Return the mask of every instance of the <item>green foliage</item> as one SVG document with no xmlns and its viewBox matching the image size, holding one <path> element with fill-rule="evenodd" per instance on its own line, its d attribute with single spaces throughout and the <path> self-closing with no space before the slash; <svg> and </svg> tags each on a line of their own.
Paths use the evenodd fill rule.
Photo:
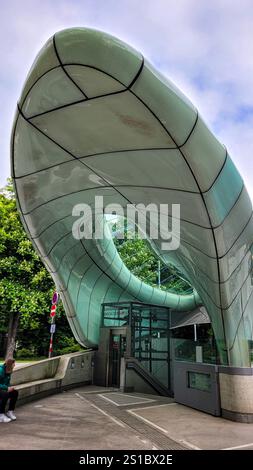
<svg viewBox="0 0 253 470">
<path fill-rule="evenodd" d="M 56 342 L 54 347 L 54 351 L 55 355 L 60 354 L 68 354 L 68 353 L 81 351 L 85 348 L 83 348 L 77 343 L 76 342 L 74 338 L 63 334 L 62 335 L 57 337 Z"/>
<path fill-rule="evenodd" d="M 30 349 L 24 348 L 20 348 L 22 349 L 18 349 L 16 353 L 16 359 L 25 358 L 33 358 L 34 356 L 34 351 Z"/>
<path fill-rule="evenodd" d="M 73 346 L 65 347 L 60 350 L 59 354 L 68 354 L 76 352 L 82 351 L 85 349 L 83 348 L 78 344 L 73 344 Z M 55 354 L 57 354 L 57 351 L 55 351 Z"/>
<path fill-rule="evenodd" d="M 17 354 L 23 356 L 26 349 L 25 357 L 30 357 L 36 355 L 42 356 L 48 353 L 50 333 L 50 316 L 51 298 L 55 288 L 53 281 L 39 258 L 25 232 L 16 208 L 16 204 L 11 181 L 7 185 L 0 193 L 0 333 L 6 333 L 8 329 L 9 313 L 14 312 L 20 312 L 20 318 L 17 341 Z M 70 346 L 68 340 L 72 341 L 71 346 L 80 347 L 74 340 L 61 303 L 57 307 L 56 323 L 57 329 L 54 338 L 57 354 L 61 354 L 61 350 Z"/>
<path fill-rule="evenodd" d="M 154 287 L 158 287 L 158 258 L 149 245 L 148 242 L 143 239 L 138 238 L 128 239 L 120 239 L 114 238 L 114 242 L 121 257 L 129 270 L 137 277 L 148 284 Z M 172 265 L 166 266 L 160 261 L 160 267 L 161 271 L 160 276 L 161 284 L 160 288 L 164 290 L 169 290 L 178 294 L 192 292 L 192 289 L 184 279 L 180 277 L 180 274 L 176 268 Z"/>
<path fill-rule="evenodd" d="M 120 255 L 129 270 L 140 279 L 152 285 L 157 284 L 157 259 L 153 252 L 150 250 L 144 240 L 136 238 L 132 240 L 131 239 L 127 240 L 123 243 L 117 240 L 116 243 L 117 248 Z"/>
</svg>

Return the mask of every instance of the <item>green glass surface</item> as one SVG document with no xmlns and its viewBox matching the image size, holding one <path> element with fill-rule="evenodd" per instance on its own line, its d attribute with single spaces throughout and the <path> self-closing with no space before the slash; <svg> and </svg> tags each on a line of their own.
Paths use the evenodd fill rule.
<svg viewBox="0 0 253 470">
<path fill-rule="evenodd" d="M 197 123 L 188 141 L 181 149 L 197 180 L 201 191 L 203 192 L 209 190 L 223 165 L 226 155 L 226 150 L 222 144 L 218 141 L 199 115 Z"/>
<path fill-rule="evenodd" d="M 27 95 L 36 82 L 45 74 L 50 70 L 54 68 L 59 67 L 59 61 L 55 52 L 52 37 L 46 43 L 39 53 L 36 57 L 32 65 L 30 70 L 26 81 L 21 94 L 20 103 L 22 106 Z"/>
<path fill-rule="evenodd" d="M 171 139 L 147 108 L 133 96 L 130 92 L 127 91 L 121 94 L 116 94 L 83 102 L 47 113 L 31 119 L 32 124 L 69 151 L 77 157 L 119 150 L 137 149 L 146 148 L 175 147 Z M 61 133 L 64 125 L 65 132 Z M 128 113 L 131 108 L 131 114 Z M 114 132 L 117 127 L 117 133 Z"/>
<path fill-rule="evenodd" d="M 90 98 L 117 92 L 125 90 L 125 86 L 123 85 L 113 78 L 102 72 L 93 68 L 83 66 L 75 65 L 71 65 L 63 67 L 68 74 L 83 92 Z"/>
<path fill-rule="evenodd" d="M 243 186 L 243 181 L 239 174 L 230 157 L 228 155 L 223 169 L 215 182 L 212 187 L 204 196 L 208 209 L 212 223 L 213 227 L 220 225 L 226 217 L 230 211 L 237 200 Z"/>
<path fill-rule="evenodd" d="M 66 152 L 65 152 L 49 140 L 42 134 L 23 119 L 21 115 L 19 115 L 14 136 L 14 166 L 15 176 L 18 177 L 24 176 L 61 163 L 71 160 L 71 156 Z M 17 156 L 22 154 L 22 160 Z"/>
<path fill-rule="evenodd" d="M 73 64 L 85 65 L 103 71 L 122 83 L 127 87 L 134 79 L 142 63 L 142 58 L 141 54 L 129 45 L 114 37 L 106 33 L 86 28 L 72 28 L 56 33 L 55 38 L 56 47 L 61 60 L 64 65 Z"/>
<path fill-rule="evenodd" d="M 146 103 L 146 104 L 160 120 L 172 138 L 176 145 L 180 146 L 184 144 L 193 128 L 198 113 L 189 100 L 174 84 L 161 74 L 150 64 L 146 60 L 141 75 L 132 88 L 133 92 Z"/>
<path fill-rule="evenodd" d="M 24 115 L 28 118 L 37 114 L 49 111 L 60 106 L 62 106 L 84 99 L 83 95 L 62 69 L 61 66 L 52 70 L 38 80 L 26 97 L 23 107 Z"/>
<path fill-rule="evenodd" d="M 253 301 L 252 262 L 253 224 L 251 217 L 252 206 L 240 176 L 225 148 L 210 131 L 191 103 L 175 85 L 152 67 L 140 53 L 118 39 L 103 32 L 82 28 L 73 28 L 56 33 L 38 54 L 25 82 L 15 119 L 12 138 L 12 172 L 21 218 L 36 250 L 49 271 L 60 293 L 67 316 L 76 339 L 83 345 L 94 346 L 98 345 L 101 320 L 101 306 L 102 302 L 135 301 L 147 302 L 187 312 L 201 304 L 205 305 L 212 323 L 221 362 L 235 366 L 250 366 L 252 359 Z M 74 240 L 72 232 L 73 221 L 72 210 L 76 204 L 84 203 L 89 205 L 93 214 L 95 209 L 95 196 L 103 196 L 105 204 L 121 204 L 125 216 L 127 203 L 158 204 L 181 204 L 181 242 L 177 251 L 163 250 L 161 233 L 157 240 L 149 240 L 158 257 L 166 264 L 174 264 L 193 287 L 193 293 L 180 295 L 149 286 L 133 275 L 124 264 L 116 249 L 111 234 L 104 240 Z M 147 344 L 143 336 L 144 360 L 148 358 Z M 158 339 L 152 338 L 154 348 L 159 354 Z M 151 366 L 159 378 L 159 373 L 152 358 Z M 99 224 L 104 223 L 101 213 L 96 217 Z M 143 310 L 143 325 L 148 322 Z"/>
<path fill-rule="evenodd" d="M 218 241 L 219 250 L 218 252 L 220 257 L 223 256 L 236 241 L 238 237 L 246 226 L 251 216 L 252 211 L 252 207 L 250 199 L 246 189 L 244 187 L 236 201 L 233 206 L 233 210 L 229 212 L 225 218 L 223 223 L 221 224 L 214 230 L 215 236 Z M 235 227 L 231 232 L 231 226 Z M 221 244 L 221 240 L 223 240 L 223 244 Z"/>
<path fill-rule="evenodd" d="M 145 187 L 156 187 L 180 189 L 187 191 L 198 192 L 196 183 L 180 152 L 174 149 L 170 150 L 154 150 L 144 150 L 104 154 L 102 159 L 100 156 L 88 157 L 82 160 L 90 166 L 94 171 L 98 171 L 114 185 L 125 185 L 131 182 L 131 185 L 139 185 L 140 180 Z M 163 174 L 157 173 L 157 166 L 161 166 L 165 169 Z"/>
</svg>

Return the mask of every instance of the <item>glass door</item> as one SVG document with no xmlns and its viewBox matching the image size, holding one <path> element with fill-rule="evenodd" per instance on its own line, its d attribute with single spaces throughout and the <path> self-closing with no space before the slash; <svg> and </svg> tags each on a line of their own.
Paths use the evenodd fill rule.
<svg viewBox="0 0 253 470">
<path fill-rule="evenodd" d="M 110 367 L 111 374 L 110 372 L 111 379 L 109 385 L 115 387 L 119 387 L 120 385 L 120 376 L 121 356 L 122 358 L 126 349 L 126 336 L 121 334 L 114 334 L 112 331 L 111 336 L 111 345 L 110 350 L 111 354 Z"/>
</svg>

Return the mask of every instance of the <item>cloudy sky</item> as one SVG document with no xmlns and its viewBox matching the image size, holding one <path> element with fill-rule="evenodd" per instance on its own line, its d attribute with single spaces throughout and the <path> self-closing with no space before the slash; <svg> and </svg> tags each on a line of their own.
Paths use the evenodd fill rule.
<svg viewBox="0 0 253 470">
<path fill-rule="evenodd" d="M 106 31 L 126 41 L 138 49 L 162 72 L 175 82 L 194 103 L 211 128 L 228 149 L 243 177 L 253 200 L 253 0 L 47 0 L 0 0 L 0 84 L 1 122 L 0 129 L 1 157 L 0 188 L 4 185 L 10 173 L 9 164 L 9 145 L 12 122 L 16 104 L 24 81 L 36 54 L 50 36 L 57 31 L 72 26 L 87 26 Z"/>
</svg>

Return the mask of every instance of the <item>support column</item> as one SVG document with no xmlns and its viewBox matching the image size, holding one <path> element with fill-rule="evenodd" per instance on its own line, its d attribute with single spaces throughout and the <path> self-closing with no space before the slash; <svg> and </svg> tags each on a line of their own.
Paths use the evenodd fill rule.
<svg viewBox="0 0 253 470">
<path fill-rule="evenodd" d="M 243 368 L 235 367 L 219 366 L 219 373 L 220 398 L 221 402 L 221 413 L 224 418 L 240 422 L 249 423 L 253 423 L 253 368 Z"/>
</svg>

